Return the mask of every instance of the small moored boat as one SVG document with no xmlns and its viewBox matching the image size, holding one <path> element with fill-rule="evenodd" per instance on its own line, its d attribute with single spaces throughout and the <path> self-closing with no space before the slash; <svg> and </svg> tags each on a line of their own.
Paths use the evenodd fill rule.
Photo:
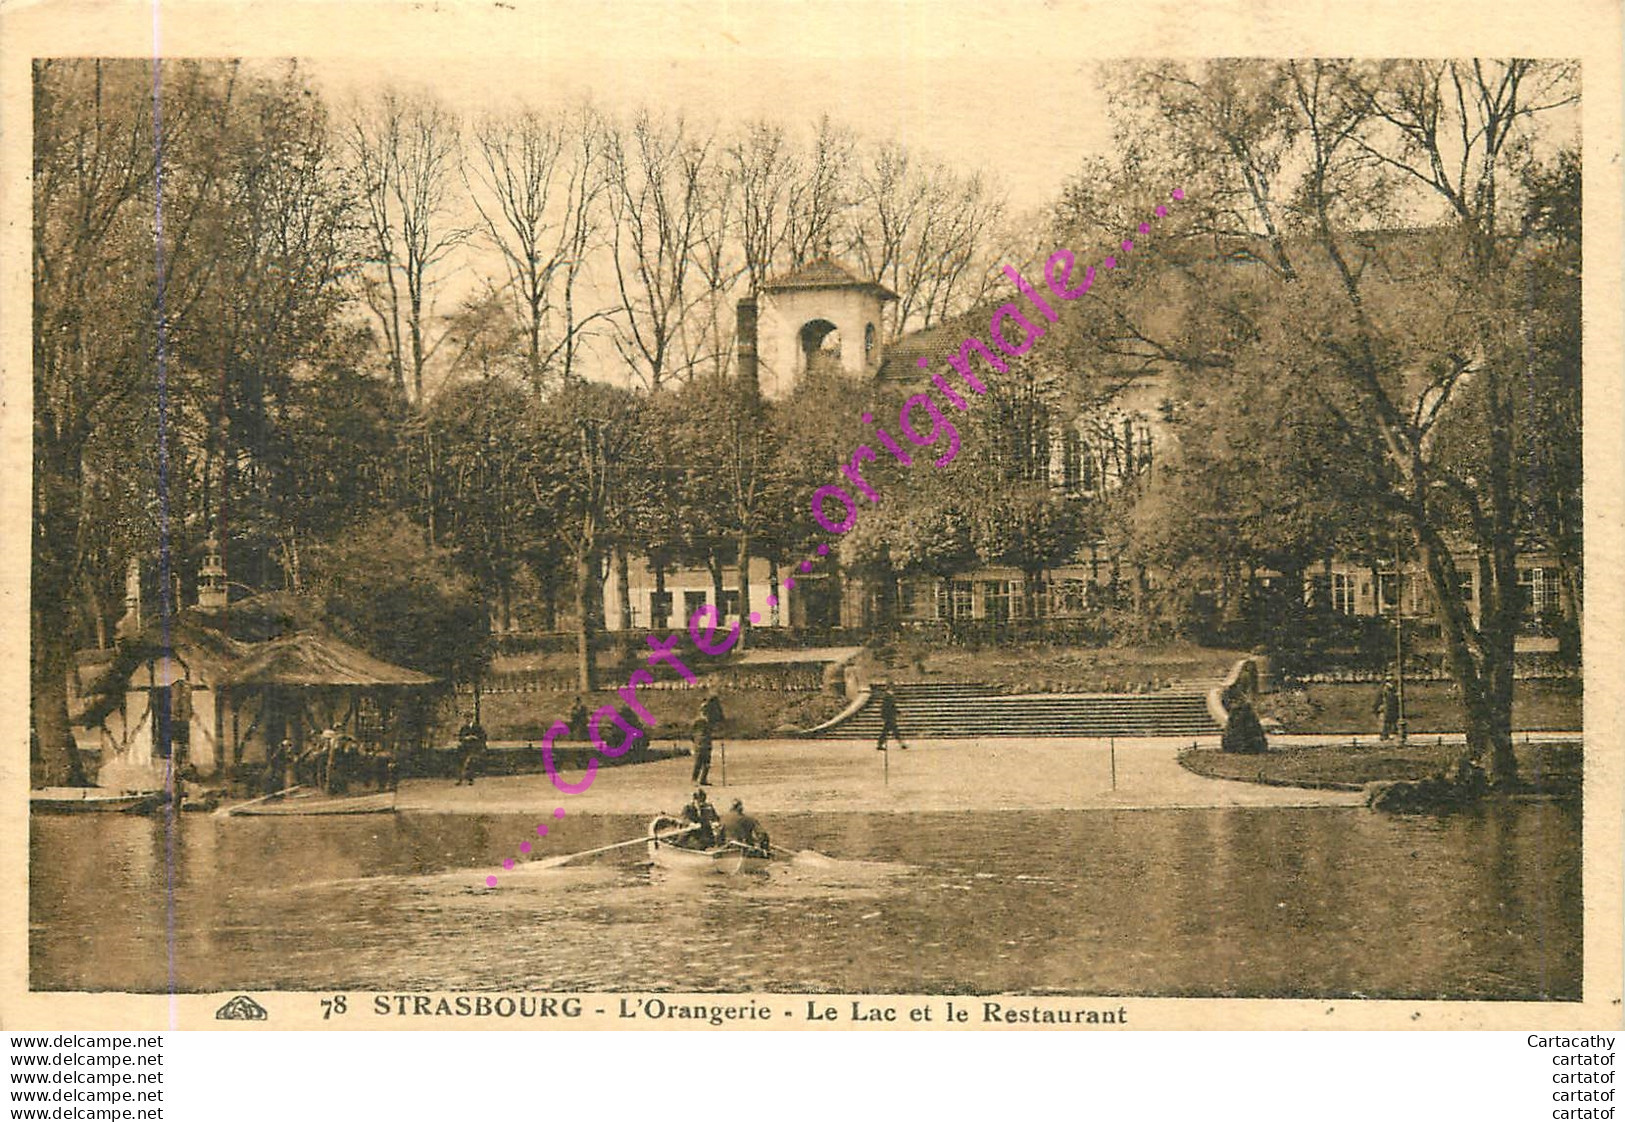
<svg viewBox="0 0 1625 1122">
<path fill-rule="evenodd" d="M 648 831 L 648 854 L 654 866 L 674 871 L 692 873 L 716 873 L 733 874 L 760 871 L 770 863 L 772 857 L 766 850 L 756 849 L 734 842 L 706 849 L 685 847 L 670 840 L 661 840 L 661 836 L 684 830 L 691 824 L 669 815 L 660 815 L 651 821 Z"/>
<path fill-rule="evenodd" d="M 164 797 L 163 791 L 118 791 L 95 787 L 52 787 L 32 790 L 30 794 L 30 806 L 32 810 L 53 813 L 147 813 L 156 807 Z"/>
<path fill-rule="evenodd" d="M 215 811 L 217 815 L 232 816 L 291 816 L 390 813 L 395 812 L 396 794 L 392 791 L 353 795 L 331 795 L 320 791 L 297 788 Z"/>
</svg>

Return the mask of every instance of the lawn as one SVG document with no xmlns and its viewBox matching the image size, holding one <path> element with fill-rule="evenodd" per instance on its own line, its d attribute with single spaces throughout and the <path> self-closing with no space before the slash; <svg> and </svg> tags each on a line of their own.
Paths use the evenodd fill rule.
<svg viewBox="0 0 1625 1122">
<path fill-rule="evenodd" d="M 1191 749 L 1180 752 L 1180 763 L 1189 770 L 1207 777 L 1289 786 L 1355 788 L 1380 780 L 1421 780 L 1441 771 L 1453 771 L 1462 752 L 1462 745 L 1417 740 L 1405 745 L 1349 742 L 1282 746 L 1258 755 L 1224 753 L 1214 749 Z M 1561 793 L 1577 792 L 1582 773 L 1582 746 L 1574 742 L 1531 743 L 1519 739 L 1515 745 L 1521 779 L 1531 787 Z"/>
<path fill-rule="evenodd" d="M 1279 720 L 1283 733 L 1348 733 L 1375 734 L 1381 726 L 1372 709 L 1378 687 L 1371 683 L 1314 684 L 1303 690 L 1278 692 L 1259 699 L 1259 715 Z M 1582 730 L 1582 687 L 1579 681 L 1555 680 L 1532 680 L 1515 682 L 1513 724 L 1515 730 L 1572 732 Z M 1453 684 L 1442 682 L 1407 683 L 1405 688 L 1405 707 L 1408 730 L 1414 733 L 1459 732 L 1464 724 Z"/>
</svg>

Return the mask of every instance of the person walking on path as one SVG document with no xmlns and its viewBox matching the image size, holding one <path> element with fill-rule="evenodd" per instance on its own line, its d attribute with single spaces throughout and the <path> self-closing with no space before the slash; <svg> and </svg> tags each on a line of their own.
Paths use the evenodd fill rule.
<svg viewBox="0 0 1625 1122">
<path fill-rule="evenodd" d="M 467 784 L 472 786 L 478 772 L 486 745 L 486 733 L 473 714 L 469 713 L 459 733 L 459 748 L 461 756 L 457 785 Z"/>
<path fill-rule="evenodd" d="M 702 787 L 710 785 L 708 780 L 712 749 L 712 731 L 711 724 L 703 710 L 693 721 L 694 757 L 691 781 Z"/>
<path fill-rule="evenodd" d="M 570 711 L 567 722 L 571 739 L 586 740 L 588 736 L 589 713 L 581 697 L 577 696 Z"/>
<path fill-rule="evenodd" d="M 898 726 L 898 713 L 896 700 L 888 684 L 883 684 L 878 687 L 881 722 L 882 725 L 876 745 L 876 750 L 885 751 L 887 746 L 888 737 L 895 738 L 900 748 L 907 750 L 908 746 L 905 742 Z"/>
<path fill-rule="evenodd" d="M 708 691 L 700 711 L 705 716 L 711 727 L 714 736 L 722 736 L 725 717 L 722 705 L 717 695 L 713 692 Z"/>
<path fill-rule="evenodd" d="M 1373 713 L 1380 719 L 1380 739 L 1385 741 L 1393 738 L 1397 732 L 1399 717 L 1399 701 L 1398 694 L 1393 678 L 1387 677 L 1379 692 L 1373 707 Z"/>
</svg>

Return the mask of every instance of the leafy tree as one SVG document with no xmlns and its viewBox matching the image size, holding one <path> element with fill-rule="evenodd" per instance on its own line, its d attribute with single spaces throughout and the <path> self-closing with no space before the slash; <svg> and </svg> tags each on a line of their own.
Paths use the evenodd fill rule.
<svg viewBox="0 0 1625 1122">
<path fill-rule="evenodd" d="M 67 727 L 65 691 L 74 641 L 84 634 L 106 635 L 102 620 L 131 556 L 160 558 L 156 600 L 160 613 L 174 612 L 178 570 L 218 509 L 220 468 L 271 471 L 277 459 L 256 437 L 255 421 L 287 407 L 290 374 L 312 351 L 334 306 L 326 297 L 335 270 L 338 202 L 326 181 L 323 119 L 294 71 L 248 70 L 234 63 L 56 60 L 37 63 L 34 74 L 34 538 L 31 617 L 34 718 L 42 780 L 83 779 Z M 153 118 L 156 87 L 164 113 L 161 147 Z M 162 210 L 156 193 L 159 151 L 163 160 Z"/>
<path fill-rule="evenodd" d="M 574 569 L 579 684 L 583 691 L 594 689 L 596 671 L 595 639 L 602 629 L 602 585 L 605 559 L 627 517 L 629 465 L 645 463 L 649 457 L 638 422 L 638 402 L 630 393 L 597 383 L 581 382 L 567 385 L 530 409 L 528 421 L 530 453 L 519 464 L 519 481 L 530 493 L 536 534 L 554 536 Z"/>
<path fill-rule="evenodd" d="M 312 551 L 311 588 L 322 598 L 328 616 L 346 636 L 384 659 L 454 682 L 477 682 L 491 659 L 489 617 L 476 583 L 458 568 L 450 551 L 426 544 L 421 530 L 399 513 L 382 514 Z"/>
<path fill-rule="evenodd" d="M 1129 183 L 1179 186 L 1186 196 L 1177 213 L 1101 294 L 1099 316 L 1125 356 L 1235 383 L 1239 394 L 1276 380 L 1317 401 L 1370 486 L 1349 499 L 1403 525 L 1426 571 L 1462 700 L 1470 752 L 1489 761 L 1497 783 L 1516 780 L 1510 730 L 1513 642 L 1518 620 L 1519 421 L 1515 388 L 1528 350 L 1529 300 L 1511 284 L 1534 245 L 1518 196 L 1541 157 L 1545 118 L 1577 98 L 1571 67 L 1522 60 L 1372 62 L 1238 62 L 1133 64 L 1116 72 L 1114 103 L 1126 153 L 1117 182 L 1136 223 L 1155 201 Z M 1479 570 L 1481 615 L 1473 620 L 1459 596 L 1455 554 L 1468 542 Z M 1399 228 L 1407 216 L 1427 215 L 1424 230 Z M 1556 431 L 1545 439 L 1572 440 L 1575 434 Z"/>
<path fill-rule="evenodd" d="M 532 512 L 533 494 L 526 484 L 522 464 L 528 453 L 529 433 L 526 422 L 529 394 L 515 383 L 490 379 L 457 384 L 438 395 L 428 407 L 426 421 L 440 451 L 434 466 L 438 478 L 434 488 L 440 544 L 451 550 L 462 570 L 474 578 L 496 629 L 507 630 L 512 625 L 514 584 L 537 523 Z"/>
</svg>

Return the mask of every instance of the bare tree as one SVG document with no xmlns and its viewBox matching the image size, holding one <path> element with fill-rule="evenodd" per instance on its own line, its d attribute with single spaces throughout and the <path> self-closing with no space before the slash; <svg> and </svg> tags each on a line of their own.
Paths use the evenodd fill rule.
<svg viewBox="0 0 1625 1122">
<path fill-rule="evenodd" d="M 717 228 L 711 210 L 719 205 L 719 168 L 712 135 L 696 131 L 680 117 L 664 122 L 643 109 L 625 128 L 612 131 L 608 145 L 609 203 L 613 221 L 613 274 L 618 298 L 616 348 L 634 375 L 653 391 L 670 381 L 684 381 L 708 356 L 686 344 L 694 338 L 687 320 L 713 296 L 695 262 L 700 250 Z"/>
<path fill-rule="evenodd" d="M 900 144 L 888 143 L 874 149 L 855 179 L 853 212 L 849 236 L 852 250 L 871 276 L 894 290 L 900 298 L 892 329 L 894 339 L 908 330 L 927 328 L 961 311 L 986 294 L 990 277 L 999 264 L 992 253 L 996 231 L 1006 209 L 1002 194 L 977 173 L 963 178 L 941 163 L 917 157 Z"/>
<path fill-rule="evenodd" d="M 429 340 L 433 303 L 431 292 L 438 266 L 469 236 L 470 230 L 458 222 L 452 192 L 462 164 L 461 131 L 457 118 L 432 98 L 387 89 L 370 103 L 356 109 L 347 140 L 370 248 L 361 286 L 363 298 L 379 322 L 395 384 L 405 393 L 410 372 L 412 396 L 421 402 L 424 389 L 424 370 L 441 339 Z"/>
<path fill-rule="evenodd" d="M 825 115 L 820 118 L 808 155 L 801 163 L 801 175 L 792 176 L 785 221 L 784 242 L 792 267 L 800 266 L 817 257 L 831 252 L 841 217 L 850 205 L 850 175 L 854 146 L 852 134 Z"/>
<path fill-rule="evenodd" d="M 781 126 L 765 121 L 750 122 L 727 148 L 729 193 L 737 198 L 739 209 L 738 235 L 751 296 L 761 292 L 786 242 L 790 196 L 801 166 Z"/>
<path fill-rule="evenodd" d="M 611 314 L 605 309 L 579 315 L 576 306 L 577 283 L 598 237 L 605 189 L 604 134 L 598 115 L 585 105 L 570 118 L 545 118 L 528 108 L 511 117 L 486 119 L 475 131 L 475 157 L 469 167 L 469 186 L 488 241 L 502 257 L 514 309 L 525 337 L 526 378 L 534 394 L 541 394 L 546 372 L 559 361 L 565 381 L 576 376 L 575 358 L 582 333 L 591 322 Z"/>
</svg>

